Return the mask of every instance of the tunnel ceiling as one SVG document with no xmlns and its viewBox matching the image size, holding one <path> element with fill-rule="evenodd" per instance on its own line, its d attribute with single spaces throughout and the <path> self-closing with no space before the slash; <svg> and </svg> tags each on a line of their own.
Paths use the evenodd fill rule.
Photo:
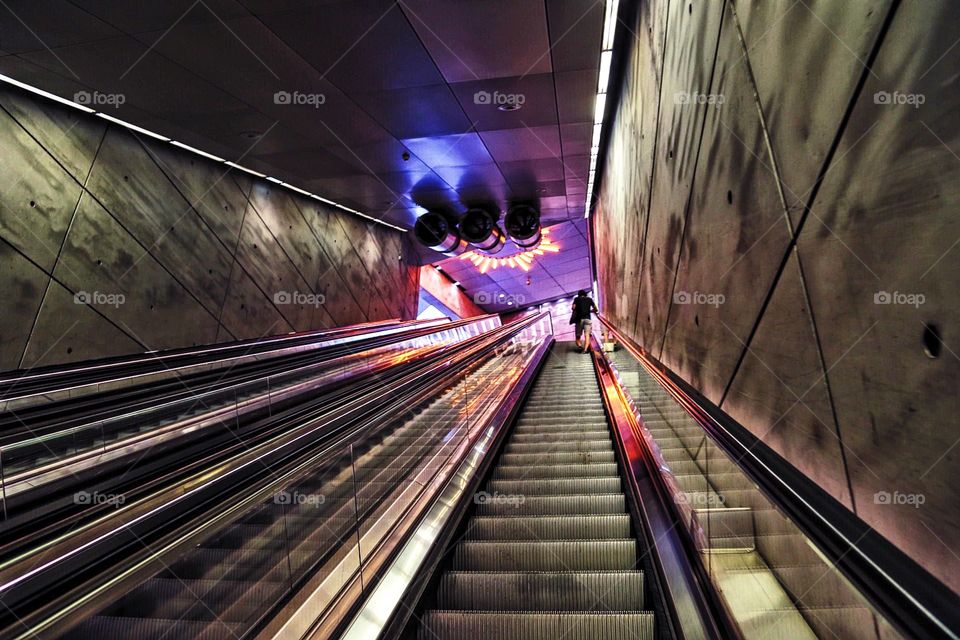
<svg viewBox="0 0 960 640">
<path fill-rule="evenodd" d="M 0 52 L 0 73 L 70 99 L 86 91 L 98 110 L 234 161 L 407 229 L 426 206 L 462 213 L 472 203 L 494 203 L 502 210 L 514 199 L 538 201 L 545 226 L 583 217 L 605 3 L 585 0 L 513 0 L 506 2 L 463 0 L 409 0 L 398 3 L 382 0 L 171 0 L 149 3 L 120 0 L 11 0 L 4 4 L 4 26 Z M 580 233 L 570 236 L 563 251 L 584 256 L 586 242 Z M 523 103 L 512 112 L 498 107 L 510 103 Z M 580 281 L 591 279 L 586 259 Z M 442 258 L 424 249 L 426 262 Z"/>
</svg>

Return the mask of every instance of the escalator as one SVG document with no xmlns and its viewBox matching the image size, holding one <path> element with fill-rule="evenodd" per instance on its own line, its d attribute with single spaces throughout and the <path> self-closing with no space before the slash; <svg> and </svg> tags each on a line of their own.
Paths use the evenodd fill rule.
<svg viewBox="0 0 960 640">
<path fill-rule="evenodd" d="M 462 390 L 455 389 L 440 396 L 410 421 L 402 421 L 355 452 L 298 480 L 295 485 L 277 493 L 217 535 L 207 540 L 99 613 L 66 634 L 65 638 L 91 640 L 107 637 L 135 637 L 142 640 L 233 640 L 255 625 L 263 612 L 262 603 L 278 600 L 293 579 L 329 555 L 342 554 L 341 544 L 357 521 L 368 521 L 387 506 L 390 495 L 417 467 L 416 463 L 437 447 L 437 435 L 459 403 Z M 298 541 L 287 554 L 288 541 Z M 401 465 L 391 464 L 399 460 L 408 462 Z M 361 488 L 354 494 L 355 482 Z"/>
<path fill-rule="evenodd" d="M 574 351 L 569 343 L 560 343 L 551 354 L 488 481 L 462 537 L 449 552 L 449 568 L 440 578 L 432 608 L 423 613 L 416 638 L 423 640 L 459 640 L 463 638 L 510 638 L 538 640 L 611 638 L 654 639 L 654 615 L 645 604 L 644 571 L 637 569 L 644 551 L 632 529 L 609 428 L 590 357 Z"/>
<path fill-rule="evenodd" d="M 0 638 L 55 638 L 135 637 L 143 640 L 398 639 L 408 640 L 517 639 L 544 640 L 722 638 L 753 639 L 958 637 L 953 595 L 885 541 L 863 529 L 848 511 L 835 509 L 810 481 L 795 472 L 639 350 L 576 352 L 571 343 L 554 343 L 547 314 L 534 314 L 442 347 L 429 357 L 397 357 L 391 374 L 357 385 L 336 409 L 270 413 L 271 438 L 224 448 L 188 475 L 160 476 L 129 503 L 0 561 Z"/>
</svg>

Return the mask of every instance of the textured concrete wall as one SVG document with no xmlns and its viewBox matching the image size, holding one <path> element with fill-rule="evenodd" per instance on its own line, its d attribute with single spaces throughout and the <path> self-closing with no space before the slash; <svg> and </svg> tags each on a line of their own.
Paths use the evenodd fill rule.
<svg viewBox="0 0 960 640">
<path fill-rule="evenodd" d="M 416 314 L 419 274 L 414 250 L 405 234 L 371 223 L 285 189 L 69 109 L 4 87 L 0 92 L 0 324 L 0 369 L 27 367 L 105 356 L 234 340 L 390 318 L 412 318 Z"/>
<path fill-rule="evenodd" d="M 956 591 L 960 588 L 960 489 L 956 480 L 960 368 L 956 338 L 960 274 L 960 138 L 957 29 L 960 4 L 943 0 L 839 2 L 657 0 L 641 3 L 630 46 L 624 98 L 616 110 L 594 233 L 604 312 L 620 327 Z M 917 495 L 924 504 L 890 504 Z"/>
<path fill-rule="evenodd" d="M 464 318 L 485 315 L 485 311 L 475 304 L 473 300 L 449 280 L 441 275 L 432 265 L 425 265 L 421 267 L 420 280 L 420 286 L 432 295 L 460 318 Z"/>
</svg>

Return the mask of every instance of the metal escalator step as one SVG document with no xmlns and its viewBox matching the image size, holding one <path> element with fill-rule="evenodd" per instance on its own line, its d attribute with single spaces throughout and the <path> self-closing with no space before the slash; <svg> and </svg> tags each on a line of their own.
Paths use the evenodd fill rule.
<svg viewBox="0 0 960 640">
<path fill-rule="evenodd" d="M 477 505 L 477 515 L 540 515 L 618 514 L 626 512 L 625 496 L 621 493 L 609 494 L 550 496 L 521 496 L 522 499 L 514 501 L 490 501 Z"/>
<path fill-rule="evenodd" d="M 553 443 L 558 442 L 584 440 L 597 440 L 610 437 L 609 432 L 605 430 L 601 431 L 592 430 L 588 431 L 563 432 L 559 432 L 553 434 L 523 433 L 512 434 L 511 443 L 518 443 L 537 442 L 542 443 L 545 448 L 549 448 Z"/>
<path fill-rule="evenodd" d="M 153 618 L 92 616 L 63 636 L 63 638 L 74 639 L 133 638 L 137 640 L 236 640 L 244 631 L 245 625 L 229 623 L 217 620 L 209 621 L 182 620 Z"/>
<path fill-rule="evenodd" d="M 536 420 L 529 422 L 519 422 L 514 431 L 515 434 L 524 433 L 534 433 L 547 434 L 568 431 L 607 431 L 608 426 L 605 421 L 570 420 L 568 421 Z"/>
<path fill-rule="evenodd" d="M 457 544 L 454 550 L 452 562 L 453 569 L 485 571 L 516 570 L 527 571 L 596 570 L 633 570 L 638 561 L 635 541 L 631 539 L 614 540 L 541 541 L 464 541 Z"/>
<path fill-rule="evenodd" d="M 622 613 L 514 613 L 434 610 L 426 612 L 418 634 L 419 640 L 462 640 L 466 638 L 481 640 L 589 640 L 654 640 L 653 614 L 636 612 Z"/>
<path fill-rule="evenodd" d="M 616 462 L 610 463 L 568 464 L 540 465 L 535 466 L 525 465 L 512 466 L 500 464 L 495 468 L 492 475 L 494 479 L 529 478 L 593 477 L 619 476 Z"/>
<path fill-rule="evenodd" d="M 597 478 L 536 478 L 491 480 L 487 485 L 487 490 L 491 493 L 509 494 L 529 496 L 534 495 L 549 495 L 602 494 L 618 493 L 622 491 L 621 481 L 619 477 L 599 477 Z"/>
<path fill-rule="evenodd" d="M 563 516 L 486 516 L 475 517 L 469 522 L 464 539 L 471 540 L 532 540 L 623 539 L 631 536 L 629 515 L 624 514 L 603 514 L 605 515 Z"/>
<path fill-rule="evenodd" d="M 590 408 L 567 404 L 562 402 L 558 402 L 554 406 L 550 407 L 546 406 L 537 408 L 525 407 L 522 416 L 525 419 L 537 418 L 540 419 L 553 419 L 565 417 L 577 417 L 601 419 L 605 414 L 602 408 Z"/>
<path fill-rule="evenodd" d="M 538 464 L 552 464 L 575 463 L 583 464 L 601 462 L 615 462 L 615 456 L 612 450 L 585 452 L 551 452 L 519 454 L 511 453 L 505 454 L 500 457 L 500 463 L 506 465 L 521 464 L 525 465 Z"/>
<path fill-rule="evenodd" d="M 644 607 L 644 574 L 639 571 L 567 571 L 545 572 L 471 572 L 454 571 L 444 574 L 439 584 L 437 606 L 443 609 L 494 611 L 642 611 Z"/>
<path fill-rule="evenodd" d="M 545 408 L 553 408 L 558 406 L 573 405 L 580 407 L 598 410 L 603 410 L 603 404 L 598 394 L 591 394 L 574 397 L 567 395 L 562 395 L 554 397 L 532 396 L 524 406 L 525 410 L 530 411 Z"/>
<path fill-rule="evenodd" d="M 518 442 L 508 441 L 504 453 L 550 453 L 613 450 L 613 444 L 608 434 L 604 434 L 603 438 L 559 442 L 555 442 L 544 439 L 534 442 Z M 543 440 L 547 440 L 546 444 Z"/>
</svg>

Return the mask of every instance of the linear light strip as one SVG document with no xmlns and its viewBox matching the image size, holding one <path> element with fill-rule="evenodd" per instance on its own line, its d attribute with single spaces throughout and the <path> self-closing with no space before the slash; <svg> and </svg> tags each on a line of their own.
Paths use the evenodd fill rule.
<svg viewBox="0 0 960 640">
<path fill-rule="evenodd" d="M 97 116 L 127 129 L 173 145 L 177 147 L 252 175 L 272 182 L 350 213 L 387 227 L 407 234 L 408 230 L 376 218 L 317 195 L 280 180 L 189 145 L 107 114 L 25 83 L 0 73 L 0 81 L 7 83 L 34 94 L 92 115 Z"/>
<path fill-rule="evenodd" d="M 596 168 L 598 162 L 600 138 L 602 134 L 610 72 L 612 63 L 612 50 L 615 34 L 619 0 L 606 0 L 601 52 L 599 60 L 599 72 L 595 110 L 594 128 L 591 146 L 591 155 L 589 169 L 589 175 L 584 206 L 584 219 L 589 218 Z"/>
</svg>

